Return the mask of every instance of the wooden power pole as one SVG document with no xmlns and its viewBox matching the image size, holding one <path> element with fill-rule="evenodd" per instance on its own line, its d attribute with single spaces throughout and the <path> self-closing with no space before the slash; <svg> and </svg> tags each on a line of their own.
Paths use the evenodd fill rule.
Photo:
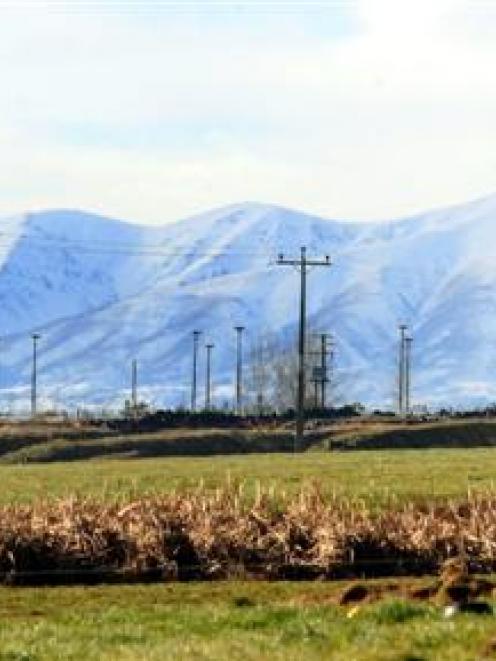
<svg viewBox="0 0 496 661">
<path fill-rule="evenodd" d="M 304 409 L 305 403 L 305 352 L 306 330 L 306 286 L 308 267 L 315 266 L 331 266 L 330 258 L 327 254 L 323 260 L 308 259 L 306 255 L 306 247 L 301 247 L 300 259 L 286 259 L 283 254 L 279 254 L 277 262 L 278 265 L 289 265 L 297 268 L 300 273 L 300 305 L 299 328 L 298 351 L 299 360 L 298 363 L 298 381 L 296 431 L 294 449 L 295 452 L 303 446 L 305 413 Z"/>
</svg>

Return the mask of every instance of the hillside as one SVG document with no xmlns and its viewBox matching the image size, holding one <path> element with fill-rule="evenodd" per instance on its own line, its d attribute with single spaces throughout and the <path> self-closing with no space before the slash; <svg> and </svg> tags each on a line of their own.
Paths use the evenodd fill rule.
<svg viewBox="0 0 496 661">
<path fill-rule="evenodd" d="M 188 402 L 191 355 L 191 330 L 199 327 L 214 344 L 214 374 L 216 403 L 230 402 L 235 352 L 234 324 L 247 326 L 246 347 L 267 329 L 290 344 L 297 320 L 298 279 L 294 270 L 275 265 L 277 254 L 295 255 L 304 244 L 311 255 L 331 254 L 333 268 L 313 270 L 309 278 L 309 318 L 311 327 L 336 334 L 338 395 L 347 401 L 360 400 L 372 405 L 391 406 L 394 394 L 396 326 L 401 319 L 411 324 L 414 337 L 414 398 L 417 403 L 474 404 L 496 400 L 496 355 L 492 349 L 496 335 L 496 265 L 493 255 L 493 217 L 496 212 L 495 196 L 464 205 L 383 223 L 336 222 L 268 205 L 245 203 L 210 212 L 168 226 L 146 227 L 74 211 L 52 211 L 0 219 L 0 297 L 2 304 L 2 341 L 0 383 L 4 404 L 13 410 L 26 406 L 31 360 L 30 331 L 40 331 L 40 395 L 45 403 L 116 405 L 127 395 L 130 359 L 138 358 L 142 393 L 156 404 L 179 404 Z M 203 361 L 200 357 L 200 377 L 203 381 Z"/>
</svg>

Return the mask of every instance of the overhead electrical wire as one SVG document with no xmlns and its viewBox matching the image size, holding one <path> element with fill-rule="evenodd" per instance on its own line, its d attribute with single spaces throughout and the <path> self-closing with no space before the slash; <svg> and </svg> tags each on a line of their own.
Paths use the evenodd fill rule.
<svg viewBox="0 0 496 661">
<path fill-rule="evenodd" d="M 63 237 L 41 237 L 30 235 L 19 235 L 0 232 L 0 246 L 7 247 L 12 247 L 12 243 L 5 241 L 9 236 L 25 244 L 41 244 L 40 247 L 59 249 L 72 249 L 78 253 L 101 254 L 115 254 L 150 257 L 231 257 L 258 256 L 263 258 L 273 255 L 271 250 L 255 250 L 229 249 L 209 250 L 195 249 L 194 247 L 177 245 L 170 247 L 160 245 L 140 244 L 134 245 L 130 243 L 88 239 L 67 239 Z"/>
</svg>

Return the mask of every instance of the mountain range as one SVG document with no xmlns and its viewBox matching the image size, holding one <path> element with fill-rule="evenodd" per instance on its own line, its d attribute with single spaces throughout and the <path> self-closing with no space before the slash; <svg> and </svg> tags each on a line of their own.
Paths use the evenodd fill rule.
<svg viewBox="0 0 496 661">
<path fill-rule="evenodd" d="M 311 269 L 308 278 L 308 324 L 311 331 L 332 333 L 335 339 L 335 387 L 330 389 L 335 402 L 359 401 L 370 406 L 390 407 L 394 405 L 399 322 L 408 323 L 413 339 L 412 368 L 412 399 L 417 406 L 471 406 L 496 402 L 496 195 L 461 205 L 383 222 L 342 222 L 258 202 L 237 204 L 164 226 L 144 226 L 72 210 L 45 211 L 0 218 L 0 409 L 19 410 L 28 408 L 32 357 L 31 332 L 40 333 L 38 387 L 41 406 L 120 406 L 129 393 L 131 359 L 138 360 L 140 395 L 156 406 L 180 406 L 189 403 L 193 328 L 203 330 L 202 342 L 214 342 L 212 371 L 216 404 L 232 403 L 236 343 L 234 325 L 245 325 L 245 356 L 248 361 L 250 346 L 267 331 L 279 339 L 283 347 L 293 346 L 298 321 L 299 275 L 292 267 L 277 265 L 277 254 L 298 258 L 301 246 L 306 246 L 309 258 L 330 255 L 332 267 Z M 204 350 L 200 351 L 199 380 L 203 388 Z"/>
</svg>

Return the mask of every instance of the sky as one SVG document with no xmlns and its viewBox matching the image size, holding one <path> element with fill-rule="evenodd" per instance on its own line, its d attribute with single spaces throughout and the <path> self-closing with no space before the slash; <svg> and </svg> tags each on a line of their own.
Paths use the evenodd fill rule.
<svg viewBox="0 0 496 661">
<path fill-rule="evenodd" d="M 245 1 L 154 2 L 150 0 L 52 1 L 0 1 L 0 214 L 50 208 L 78 208 L 138 222 L 165 223 L 218 206 L 250 200 L 279 204 L 333 218 L 360 220 L 393 218 L 496 192 L 496 5 L 492 0 L 360 0 L 316 2 Z"/>
</svg>

